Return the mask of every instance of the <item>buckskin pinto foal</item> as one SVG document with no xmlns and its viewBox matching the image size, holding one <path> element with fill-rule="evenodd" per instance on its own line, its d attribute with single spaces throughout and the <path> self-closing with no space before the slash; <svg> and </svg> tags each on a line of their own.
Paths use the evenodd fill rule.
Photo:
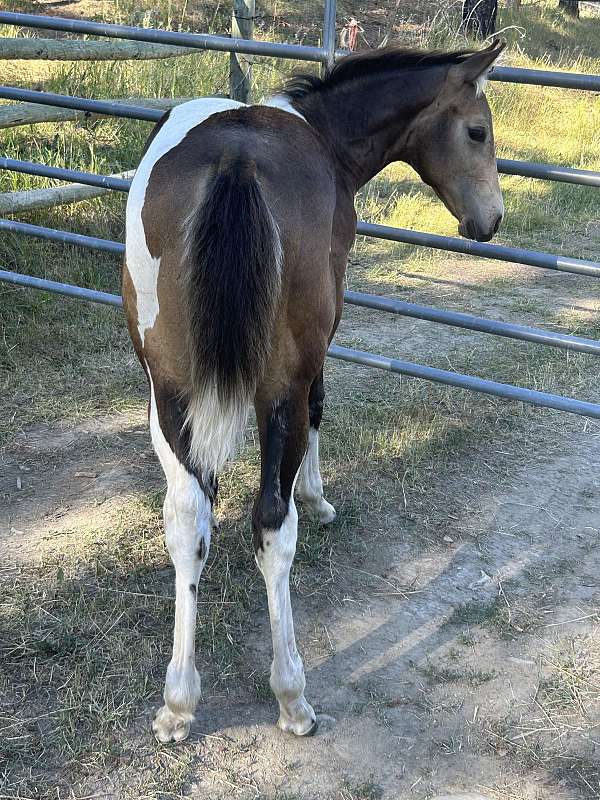
<svg viewBox="0 0 600 800">
<path fill-rule="evenodd" d="M 226 99 L 206 98 L 182 104 L 166 114 L 152 132 L 131 187 L 127 207 L 123 296 L 130 333 L 150 386 L 150 425 L 152 440 L 168 481 L 164 510 L 165 539 L 177 574 L 173 654 L 167 670 L 163 704 L 152 726 L 161 743 L 186 738 L 201 689 L 194 656 L 197 585 L 209 552 L 218 474 L 244 429 L 251 402 L 255 407 L 261 446 L 261 481 L 252 516 L 255 557 L 266 584 L 274 647 L 270 683 L 280 705 L 279 727 L 303 737 L 316 731 L 316 715 L 304 696 L 305 676 L 295 641 L 289 590 L 289 573 L 295 551 L 298 518 L 293 491 L 324 524 L 333 521 L 336 512 L 324 498 L 318 458 L 319 427 L 323 408 L 323 362 L 342 313 L 344 271 L 355 233 L 354 193 L 386 165 L 399 159 L 412 165 L 459 221 L 459 231 L 467 237 L 488 241 L 501 223 L 503 208 L 496 167 L 491 116 L 483 91 L 486 74 L 505 46 L 499 40 L 479 52 L 427 53 L 389 48 L 341 58 L 325 79 L 302 75 L 262 106 L 245 106 Z"/>
</svg>

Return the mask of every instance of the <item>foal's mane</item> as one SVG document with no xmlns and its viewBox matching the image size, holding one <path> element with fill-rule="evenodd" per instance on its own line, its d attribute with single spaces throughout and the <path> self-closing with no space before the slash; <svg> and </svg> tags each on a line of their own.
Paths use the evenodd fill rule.
<svg viewBox="0 0 600 800">
<path fill-rule="evenodd" d="M 372 75 L 388 71 L 404 69 L 415 69 L 432 66 L 458 64 L 476 51 L 466 50 L 447 52 L 436 50 L 427 51 L 393 46 L 350 54 L 340 59 L 323 78 L 307 73 L 294 74 L 284 86 L 282 93 L 291 99 L 299 99 L 312 93 L 335 87 L 348 82 Z"/>
</svg>

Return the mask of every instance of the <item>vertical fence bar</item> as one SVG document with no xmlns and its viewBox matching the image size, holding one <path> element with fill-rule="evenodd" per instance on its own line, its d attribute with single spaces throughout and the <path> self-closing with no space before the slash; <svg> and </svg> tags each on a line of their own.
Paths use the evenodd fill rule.
<svg viewBox="0 0 600 800">
<path fill-rule="evenodd" d="M 251 99 L 252 67 L 253 56 L 230 52 L 230 98 L 243 103 L 250 103 Z M 233 0 L 233 9 L 231 27 L 231 34 L 233 38 L 253 39 L 253 24 L 255 13 L 255 0 Z"/>
<path fill-rule="evenodd" d="M 333 65 L 335 60 L 336 30 L 335 26 L 336 20 L 336 0 L 325 0 L 325 6 L 323 32 L 323 40 L 322 45 L 326 52 L 326 59 L 322 67 L 322 73 L 330 69 Z"/>
</svg>

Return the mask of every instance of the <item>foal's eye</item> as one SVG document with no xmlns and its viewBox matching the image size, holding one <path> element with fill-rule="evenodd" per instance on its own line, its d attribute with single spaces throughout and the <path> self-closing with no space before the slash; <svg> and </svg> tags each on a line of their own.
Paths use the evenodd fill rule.
<svg viewBox="0 0 600 800">
<path fill-rule="evenodd" d="M 484 142 L 486 139 L 486 132 L 485 128 L 481 127 L 468 128 L 468 133 L 471 140 L 478 142 Z"/>
</svg>

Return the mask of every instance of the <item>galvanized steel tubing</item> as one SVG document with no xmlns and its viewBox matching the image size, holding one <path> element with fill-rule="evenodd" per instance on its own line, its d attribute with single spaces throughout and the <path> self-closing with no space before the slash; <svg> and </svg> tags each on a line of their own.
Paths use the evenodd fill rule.
<svg viewBox="0 0 600 800">
<path fill-rule="evenodd" d="M 370 367 L 377 368 L 412 377 L 424 379 L 459 388 L 519 401 L 532 405 L 545 407 L 600 419 L 600 404 L 596 404 L 537 391 L 461 374 L 400 360 L 385 357 L 336 345 L 331 345 L 327 354 L 333 358 Z"/>
<path fill-rule="evenodd" d="M 52 167 L 32 162 L 3 157 L 0 157 L 0 169 L 2 169 L 61 180 L 77 182 L 122 191 L 128 191 L 130 182 L 126 179 L 105 176 L 63 168 Z M 545 178 L 553 180 L 595 186 L 600 186 L 600 172 L 593 172 L 543 164 L 527 164 L 523 162 L 498 159 L 499 171 L 509 174 L 520 175 L 527 171 L 528 177 Z"/>
<path fill-rule="evenodd" d="M 0 270 L 0 282 L 3 282 L 23 287 L 36 289 L 67 296 L 77 299 L 92 302 L 118 307 L 122 307 L 122 300 L 120 296 L 96 290 L 92 290 L 77 286 L 39 278 L 22 274 L 14 273 L 4 270 Z"/>
<path fill-rule="evenodd" d="M 62 168 L 53 167 L 32 162 L 0 157 L 0 169 L 43 177 L 95 186 L 117 191 L 128 192 L 131 184 L 129 179 L 101 175 Z"/>
<path fill-rule="evenodd" d="M 112 101 L 103 101 L 5 86 L 0 86 L 0 98 L 74 109 L 105 115 L 156 122 L 164 115 L 164 111 Z M 563 167 L 558 165 L 503 159 L 497 159 L 499 173 L 591 186 L 600 186 L 600 172 Z"/>
<path fill-rule="evenodd" d="M 372 237 L 470 255 L 497 260 L 502 260 L 547 269 L 596 277 L 600 277 L 600 263 L 519 248 L 490 244 L 406 229 L 363 222 L 358 222 L 356 233 Z"/>
<path fill-rule="evenodd" d="M 345 303 L 405 316 L 524 341 L 537 343 L 577 352 L 600 355 L 600 341 L 535 328 L 497 321 L 458 312 L 453 312 L 375 295 L 347 290 L 344 294 Z M 121 256 L 125 251 L 125 247 L 122 243 L 90 236 L 4 219 L 0 219 L 0 231 L 19 233 L 108 252 Z M 38 280 L 12 273 L 5 273 L 14 277 L 23 278 L 27 281 Z M 0 273 L 0 282 L 4 280 Z M 89 294 L 92 290 L 84 290 Z"/>
<path fill-rule="evenodd" d="M 125 247 L 122 243 L 90 236 L 35 225 L 6 219 L 0 219 L 0 231 L 17 233 L 58 242 L 95 249 L 120 255 L 124 255 Z"/>
<path fill-rule="evenodd" d="M 504 159 L 497 159 L 498 171 L 503 174 L 519 176 L 589 186 L 600 187 L 600 172 L 564 167 L 559 165 Z"/>
<path fill-rule="evenodd" d="M 111 116 L 156 122 L 167 112 L 163 110 L 152 109 L 112 101 L 92 100 L 74 96 L 69 96 L 46 92 L 35 91 L 4 86 L 0 86 L 0 98 L 73 109 Z"/>
<path fill-rule="evenodd" d="M 359 222 L 357 226 L 358 234 L 410 244 L 492 259 L 508 261 L 551 270 L 580 274 L 593 277 L 600 277 L 600 264 L 596 262 L 506 246 L 477 242 L 429 233 L 364 222 Z M 100 176 L 79 171 L 56 168 L 4 158 L 0 158 L 0 168 L 11 169 L 47 177 L 53 177 L 127 192 L 131 181 L 109 176 Z M 3 220 L 4 225 L 11 221 Z"/>
<path fill-rule="evenodd" d="M 10 12 L 0 12 L 0 23 L 4 24 L 63 31 L 181 46 L 187 46 L 191 48 L 244 53 L 319 62 L 327 62 L 330 56 L 327 46 L 321 47 L 264 42 L 206 34 L 197 34 L 114 24 L 76 19 Z M 593 91 L 600 91 L 600 76 L 566 72 L 505 67 L 495 67 L 490 76 L 490 80 Z M 335 13 L 335 4 L 328 0 L 326 7 L 326 20 L 331 20 L 331 12 Z M 335 56 L 345 55 L 344 51 L 337 50 Z"/>
<path fill-rule="evenodd" d="M 533 405 L 600 419 L 600 405 L 574 399 L 528 389 L 404 361 L 385 357 L 332 344 L 329 348 L 327 355 L 332 358 L 369 367 L 381 369 L 406 376 L 424 379 L 451 386 L 518 401 Z M 117 307 L 123 306 L 121 297 L 112 294 L 0 270 L 0 282 L 57 293 L 77 299 Z"/>
<path fill-rule="evenodd" d="M 160 29 L 146 28 L 67 18 L 8 12 L 0 12 L 0 24 L 14 25 L 92 35 L 188 47 L 192 49 L 212 50 L 224 52 L 234 52 L 316 62 L 326 62 L 329 56 L 327 50 L 322 47 L 265 42 L 218 35 L 168 31 Z"/>
<path fill-rule="evenodd" d="M 344 294 L 344 301 L 348 304 L 399 315 L 514 339 L 542 344 L 568 350 L 600 355 L 600 341 L 541 329 L 493 320 L 459 312 L 449 311 L 381 296 L 347 290 Z"/>
<path fill-rule="evenodd" d="M 587 74 L 545 70 L 534 70 L 525 68 L 495 67 L 489 75 L 489 80 L 505 82 L 590 91 L 600 91 L 600 76 Z"/>
<path fill-rule="evenodd" d="M 325 62 L 325 66 L 329 69 L 334 65 L 336 57 L 336 50 L 335 46 L 336 38 L 336 31 L 335 27 L 336 19 L 336 0 L 325 0 L 325 5 L 323 31 L 323 47 L 326 53 Z"/>
<path fill-rule="evenodd" d="M 358 222 L 357 233 L 362 235 L 443 250 L 492 259 L 509 261 L 536 267 L 596 277 L 600 277 L 600 264 L 590 261 L 500 245 L 495 245 L 429 233 L 364 222 Z M 4 158 L 0 158 L 0 168 L 13 169 L 26 173 L 66 180 L 123 191 L 128 191 L 130 181 L 109 176 L 99 176 L 79 171 L 56 168 Z"/>
</svg>

